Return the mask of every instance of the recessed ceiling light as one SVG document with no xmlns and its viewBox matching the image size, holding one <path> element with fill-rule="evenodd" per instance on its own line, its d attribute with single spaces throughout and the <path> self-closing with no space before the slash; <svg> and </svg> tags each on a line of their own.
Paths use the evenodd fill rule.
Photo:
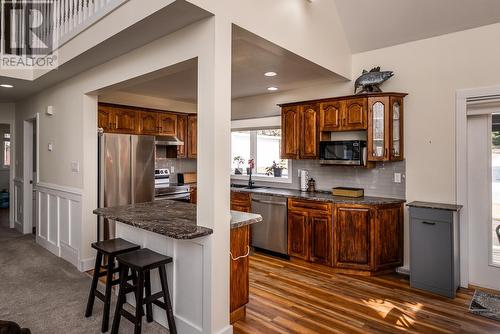
<svg viewBox="0 0 500 334">
<path fill-rule="evenodd" d="M 263 74 L 267 77 L 273 77 L 277 75 L 277 73 L 275 72 L 269 71 L 271 72 L 267 72 Z"/>
<path fill-rule="evenodd" d="M 0 87 L 7 88 L 12 88 L 15 86 L 8 84 L 0 84 Z"/>
<path fill-rule="evenodd" d="M 276 87 L 268 87 L 267 90 L 272 91 L 276 91 L 279 89 Z"/>
</svg>

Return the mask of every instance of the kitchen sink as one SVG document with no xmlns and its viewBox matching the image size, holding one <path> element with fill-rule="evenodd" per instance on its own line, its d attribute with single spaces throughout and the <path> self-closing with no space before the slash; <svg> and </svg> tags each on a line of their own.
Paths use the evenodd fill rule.
<svg viewBox="0 0 500 334">
<path fill-rule="evenodd" d="M 249 187 L 248 185 L 240 184 L 231 184 L 232 189 L 233 188 L 244 189 L 261 189 L 266 187 L 259 186 L 255 186 Z"/>
</svg>

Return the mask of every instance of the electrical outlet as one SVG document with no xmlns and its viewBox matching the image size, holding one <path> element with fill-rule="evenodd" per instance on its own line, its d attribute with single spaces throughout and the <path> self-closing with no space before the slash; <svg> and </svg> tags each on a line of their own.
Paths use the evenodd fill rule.
<svg viewBox="0 0 500 334">
<path fill-rule="evenodd" d="M 403 182 L 401 180 L 401 173 L 394 173 L 394 181 L 395 183 L 399 183 Z"/>
<path fill-rule="evenodd" d="M 74 173 L 78 173 L 79 171 L 79 162 L 77 161 L 72 161 L 71 164 L 71 171 Z"/>
<path fill-rule="evenodd" d="M 171 166 L 170 171 L 171 174 L 174 174 L 175 172 L 175 167 L 173 166 Z"/>
<path fill-rule="evenodd" d="M 48 145 L 48 151 L 53 151 L 53 145 L 54 144 L 50 143 Z"/>
</svg>

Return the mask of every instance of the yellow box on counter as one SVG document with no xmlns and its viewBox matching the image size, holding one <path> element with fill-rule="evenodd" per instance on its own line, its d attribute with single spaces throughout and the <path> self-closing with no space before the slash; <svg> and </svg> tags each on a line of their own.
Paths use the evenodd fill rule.
<svg viewBox="0 0 500 334">
<path fill-rule="evenodd" d="M 334 196 L 353 197 L 355 198 L 364 196 L 364 189 L 358 188 L 338 187 L 334 188 L 332 188 L 332 195 Z"/>
</svg>

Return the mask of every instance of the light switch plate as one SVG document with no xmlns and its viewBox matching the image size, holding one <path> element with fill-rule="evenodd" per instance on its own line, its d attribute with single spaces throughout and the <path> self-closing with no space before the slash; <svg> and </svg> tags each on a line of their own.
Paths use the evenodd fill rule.
<svg viewBox="0 0 500 334">
<path fill-rule="evenodd" d="M 71 169 L 73 173 L 78 173 L 79 171 L 79 162 L 77 161 L 72 161 L 71 164 Z"/>
<path fill-rule="evenodd" d="M 175 173 L 175 168 L 176 167 L 172 166 L 170 168 L 170 173 L 173 174 Z"/>
<path fill-rule="evenodd" d="M 394 182 L 397 183 L 401 183 L 401 173 L 394 173 Z"/>
<path fill-rule="evenodd" d="M 53 151 L 53 145 L 54 144 L 50 143 L 48 145 L 48 151 Z"/>
</svg>

